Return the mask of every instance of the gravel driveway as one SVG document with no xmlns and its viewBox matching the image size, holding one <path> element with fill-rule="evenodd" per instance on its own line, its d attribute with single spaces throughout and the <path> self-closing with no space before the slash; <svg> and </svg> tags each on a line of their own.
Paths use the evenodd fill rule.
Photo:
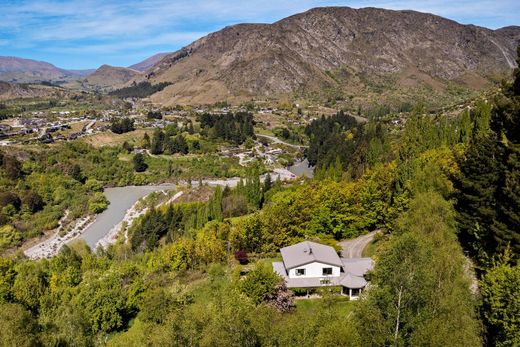
<svg viewBox="0 0 520 347">
<path fill-rule="evenodd" d="M 365 247 L 371 242 L 374 237 L 379 231 L 378 229 L 367 234 L 358 237 L 354 239 L 346 240 L 339 242 L 342 248 L 342 252 L 341 253 L 342 257 L 347 258 L 362 258 L 362 253 Z"/>
</svg>

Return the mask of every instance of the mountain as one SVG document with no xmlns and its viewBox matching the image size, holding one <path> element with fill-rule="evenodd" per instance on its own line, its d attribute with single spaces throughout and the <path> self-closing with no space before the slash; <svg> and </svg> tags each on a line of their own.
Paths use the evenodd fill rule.
<svg viewBox="0 0 520 347">
<path fill-rule="evenodd" d="M 135 70 L 143 72 L 154 66 L 156 64 L 165 56 L 169 54 L 170 53 L 158 53 L 143 61 L 133 65 L 129 66 L 129 68 Z"/>
<path fill-rule="evenodd" d="M 22 83 L 29 83 L 47 81 L 59 81 L 68 80 L 79 76 L 79 74 L 59 68 L 51 64 L 46 62 L 7 56 L 0 56 L 0 80 L 4 81 Z"/>
<path fill-rule="evenodd" d="M 21 98 L 49 97 L 55 97 L 59 98 L 63 97 L 68 94 L 67 89 L 59 88 L 48 86 L 11 83 L 0 81 L 0 100 L 5 100 Z"/>
<path fill-rule="evenodd" d="M 109 91 L 122 86 L 131 80 L 136 78 L 140 75 L 139 71 L 123 67 L 117 67 L 106 65 L 102 65 L 101 67 L 81 81 L 83 88 L 101 91 Z"/>
<path fill-rule="evenodd" d="M 237 102 L 258 98 L 304 97 L 308 99 L 349 100 L 366 99 L 372 101 L 382 100 L 407 101 L 435 100 L 447 95 L 454 96 L 491 85 L 515 67 L 515 49 L 519 41 L 520 27 L 511 27 L 493 30 L 471 25 L 464 25 L 435 15 L 411 11 L 397 11 L 372 8 L 355 9 L 344 7 L 327 7 L 314 9 L 284 19 L 272 24 L 242 24 L 230 26 L 202 38 L 174 53 L 169 54 L 135 81 L 147 80 L 152 83 L 171 82 L 171 86 L 151 96 L 153 102 L 165 104 L 190 103 L 209 103 L 222 100 Z"/>
</svg>

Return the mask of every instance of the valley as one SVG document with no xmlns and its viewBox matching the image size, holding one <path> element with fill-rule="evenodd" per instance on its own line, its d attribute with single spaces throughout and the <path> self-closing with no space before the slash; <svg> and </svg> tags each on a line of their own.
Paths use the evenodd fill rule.
<svg viewBox="0 0 520 347">
<path fill-rule="evenodd" d="M 492 29 L 458 22 L 429 13 L 372 8 L 318 7 L 266 24 L 233 24 L 203 36 L 198 30 L 185 36 L 202 37 L 178 49 L 159 46 L 142 61 L 84 69 L 64 69 L 43 61 L 7 56 L 0 56 L 0 346 L 514 346 L 520 343 L 519 307 L 520 267 L 520 26 Z M 161 39 L 176 40 L 176 35 L 152 35 L 147 43 L 131 28 L 120 36 L 116 19 L 101 37 L 80 38 L 87 49 L 109 53 L 119 45 L 126 49 L 154 47 Z M 156 4 L 135 3 L 142 26 L 157 22 L 146 15 Z M 131 11 L 124 5 L 97 3 L 96 16 L 113 16 L 116 8 Z M 69 11 L 65 5 L 50 21 L 58 21 Z"/>
</svg>

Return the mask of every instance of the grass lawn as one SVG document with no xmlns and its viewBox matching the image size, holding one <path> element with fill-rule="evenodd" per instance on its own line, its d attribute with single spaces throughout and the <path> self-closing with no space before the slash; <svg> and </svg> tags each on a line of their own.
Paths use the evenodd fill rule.
<svg viewBox="0 0 520 347">
<path fill-rule="evenodd" d="M 318 310 L 322 310 L 328 306 L 338 312 L 339 314 L 344 315 L 351 313 L 356 304 L 356 301 L 348 301 L 345 297 L 337 295 L 326 299 L 324 298 L 302 299 L 295 300 L 296 309 L 294 314 L 308 315 L 318 311 Z"/>
<path fill-rule="evenodd" d="M 145 132 L 148 132 L 151 137 L 152 130 L 148 129 L 138 129 L 134 131 L 121 134 L 117 134 L 107 131 L 89 136 L 83 138 L 83 141 L 92 145 L 97 148 L 104 146 L 115 146 L 123 144 L 125 141 L 139 145 L 143 137 Z"/>
<path fill-rule="evenodd" d="M 385 239 L 381 238 L 375 238 L 363 249 L 362 254 L 363 257 L 372 257 L 376 255 L 380 250 L 385 242 Z"/>
</svg>

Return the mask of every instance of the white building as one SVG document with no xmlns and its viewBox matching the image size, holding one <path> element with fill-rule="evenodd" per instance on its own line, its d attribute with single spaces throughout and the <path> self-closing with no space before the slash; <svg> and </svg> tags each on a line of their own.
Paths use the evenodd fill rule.
<svg viewBox="0 0 520 347">
<path fill-rule="evenodd" d="M 317 288 L 325 286 L 342 286 L 342 293 L 354 300 L 358 299 L 360 293 L 368 283 L 363 276 L 374 267 L 372 258 L 340 258 L 334 248 L 332 247 L 308 241 L 305 241 L 291 246 L 285 247 L 280 250 L 283 262 L 273 262 L 273 267 L 274 271 L 285 279 L 288 288 Z"/>
</svg>

